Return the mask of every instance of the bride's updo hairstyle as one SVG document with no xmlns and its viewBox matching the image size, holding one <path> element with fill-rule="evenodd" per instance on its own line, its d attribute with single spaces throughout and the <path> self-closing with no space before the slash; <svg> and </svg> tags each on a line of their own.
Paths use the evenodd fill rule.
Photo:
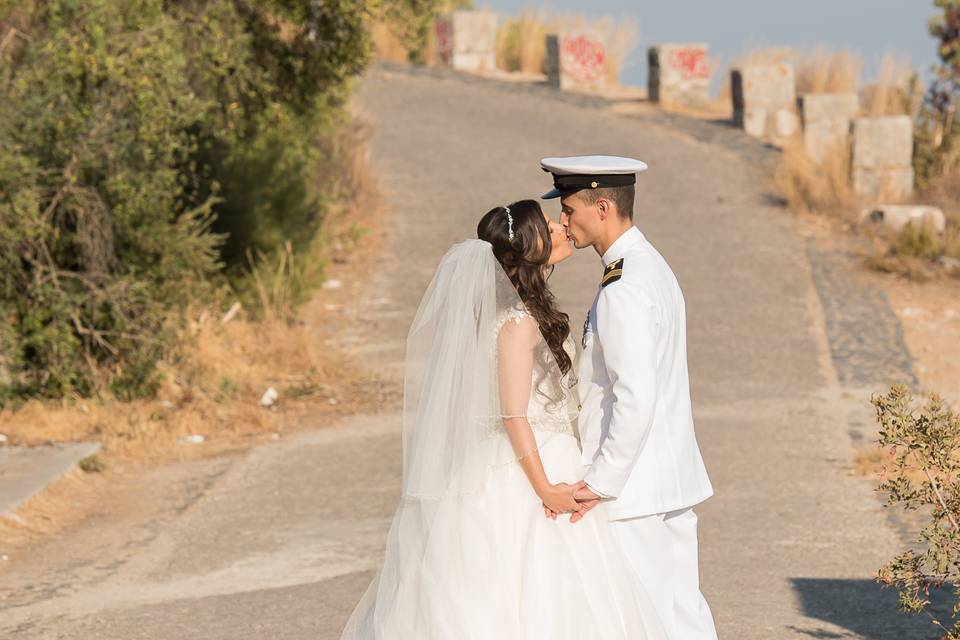
<svg viewBox="0 0 960 640">
<path fill-rule="evenodd" d="M 522 200 L 505 207 L 497 207 L 484 214 L 477 227 L 478 238 L 491 244 L 496 258 L 513 284 L 526 308 L 539 325 L 542 334 L 562 372 L 567 374 L 572 365 L 570 357 L 563 348 L 563 344 L 570 332 L 568 315 L 557 309 L 554 296 L 547 286 L 548 269 L 547 262 L 552 251 L 551 234 L 539 203 L 534 200 Z"/>
</svg>

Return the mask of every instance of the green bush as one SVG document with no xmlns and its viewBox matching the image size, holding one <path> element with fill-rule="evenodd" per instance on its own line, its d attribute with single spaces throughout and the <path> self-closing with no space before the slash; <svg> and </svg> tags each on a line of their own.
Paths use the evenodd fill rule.
<svg viewBox="0 0 960 640">
<path fill-rule="evenodd" d="M 960 417 L 939 397 L 932 395 L 922 403 L 917 403 L 905 386 L 895 386 L 885 395 L 876 395 L 872 400 L 880 428 L 878 445 L 888 453 L 879 490 L 887 494 L 888 504 L 910 511 L 921 511 L 926 522 L 918 534 L 915 544 L 892 559 L 879 570 L 877 578 L 880 582 L 898 589 L 901 610 L 913 613 L 929 612 L 931 591 L 949 590 L 952 610 L 943 616 L 931 619 L 944 639 L 960 640 L 960 621 L 956 618 L 960 610 Z"/>
<path fill-rule="evenodd" d="M 392 26 L 397 36 L 407 49 L 408 62 L 415 64 L 425 64 L 429 40 L 434 18 L 441 13 L 459 9 L 473 9 L 473 0 L 402 0 L 383 3 L 383 16 Z"/>
<path fill-rule="evenodd" d="M 421 19 L 437 5 L 433 0 L 328 0 L 321 2 L 218 0 L 47 0 L 39 2 L 0 1 L 0 355 L 0 404 L 14 397 L 88 395 L 108 388 L 123 400 L 152 393 L 157 385 L 155 363 L 175 346 L 165 329 L 190 300 L 206 296 L 229 280 L 238 286 L 244 277 L 244 256 L 251 250 L 268 254 L 288 241 L 296 250 L 310 245 L 320 230 L 326 205 L 320 172 L 330 161 L 319 142 L 340 124 L 352 81 L 369 61 L 368 21 L 376 12 L 393 11 Z"/>
<path fill-rule="evenodd" d="M 184 172 L 196 147 L 190 129 L 203 119 L 206 105 L 192 92 L 183 32 L 158 2 L 143 1 L 123 3 L 93 2 L 52 2 L 36 9 L 29 26 L 29 43 L 8 60 L 9 70 L 3 79 L 4 100 L 0 108 L 0 271 L 0 313 L 14 328 L 6 333 L 5 360 L 12 377 L 5 394 L 59 396 L 71 391 L 89 395 L 98 385 L 99 371 L 107 371 L 110 386 L 121 397 L 150 392 L 156 382 L 150 373 L 164 346 L 163 319 L 166 308 L 183 301 L 216 272 L 218 236 L 210 233 L 213 199 L 188 206 L 184 198 Z"/>
</svg>

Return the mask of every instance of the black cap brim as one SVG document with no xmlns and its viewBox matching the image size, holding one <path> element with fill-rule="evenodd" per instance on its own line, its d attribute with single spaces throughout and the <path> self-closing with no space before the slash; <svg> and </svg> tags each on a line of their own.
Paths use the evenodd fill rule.
<svg viewBox="0 0 960 640">
<path fill-rule="evenodd" d="M 553 199 L 561 197 L 564 194 L 559 189 L 555 188 L 541 196 L 541 199 Z"/>
</svg>

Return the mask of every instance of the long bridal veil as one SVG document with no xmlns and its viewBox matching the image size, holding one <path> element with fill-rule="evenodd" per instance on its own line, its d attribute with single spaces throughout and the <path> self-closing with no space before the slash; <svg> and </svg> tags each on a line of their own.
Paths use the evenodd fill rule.
<svg viewBox="0 0 960 640">
<path fill-rule="evenodd" d="M 456 536 L 470 535 L 470 530 L 498 524 L 491 522 L 472 522 L 461 531 L 434 531 L 433 524 L 454 505 L 483 490 L 490 474 L 514 462 L 521 453 L 504 444 L 503 417 L 526 415 L 531 391 L 513 395 L 498 376 L 498 336 L 505 321 L 523 309 L 520 297 L 486 241 L 469 240 L 452 247 L 443 258 L 419 306 L 406 341 L 402 442 L 403 446 L 402 496 L 388 533 L 383 566 L 349 620 L 342 638 L 379 638 L 380 621 L 401 612 L 424 610 L 414 602 L 422 592 L 423 582 L 445 571 L 433 570 L 457 562 L 456 556 L 471 545 Z M 566 403 L 567 397 L 559 367 L 543 341 L 532 353 L 541 376 L 532 381 L 532 393 L 541 394 L 551 402 Z M 448 530 L 451 522 L 448 516 L 442 520 Z"/>
<path fill-rule="evenodd" d="M 498 338 L 502 324 L 523 306 L 516 290 L 494 255 L 489 242 L 470 240 L 453 246 L 444 256 L 421 302 L 406 341 L 403 423 L 403 495 L 406 500 L 429 500 L 475 492 L 483 486 L 489 469 L 513 462 L 515 456 L 482 446 L 499 433 L 502 417 L 526 414 L 530 394 L 517 396 L 510 387 L 502 390 L 498 373 Z M 560 402 L 566 397 L 557 363 L 544 342 L 533 354 L 540 362 L 536 369 L 548 373 L 536 381 L 535 392 Z"/>
</svg>

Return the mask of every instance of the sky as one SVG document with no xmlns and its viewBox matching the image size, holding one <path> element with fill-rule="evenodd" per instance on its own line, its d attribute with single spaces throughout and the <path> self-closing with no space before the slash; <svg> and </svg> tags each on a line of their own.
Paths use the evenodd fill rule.
<svg viewBox="0 0 960 640">
<path fill-rule="evenodd" d="M 544 3 L 532 3 L 527 0 L 474 0 L 475 7 L 492 9 L 502 16 L 517 15 L 525 8 L 542 8 L 551 13 L 575 12 L 587 16 L 632 17 L 639 27 L 639 44 L 629 58 L 621 77 L 623 84 L 646 85 L 646 51 L 649 46 L 661 42 L 707 42 L 712 56 L 718 56 L 723 69 L 738 53 L 770 46 L 790 46 L 809 50 L 818 45 L 856 50 L 864 60 L 864 80 L 868 80 L 876 71 L 878 61 L 886 51 L 908 57 L 912 66 L 929 78 L 929 68 L 936 63 L 935 41 L 927 32 L 927 20 L 937 12 L 931 0 L 613 0 L 593 2 L 585 0 L 554 0 Z"/>
</svg>

